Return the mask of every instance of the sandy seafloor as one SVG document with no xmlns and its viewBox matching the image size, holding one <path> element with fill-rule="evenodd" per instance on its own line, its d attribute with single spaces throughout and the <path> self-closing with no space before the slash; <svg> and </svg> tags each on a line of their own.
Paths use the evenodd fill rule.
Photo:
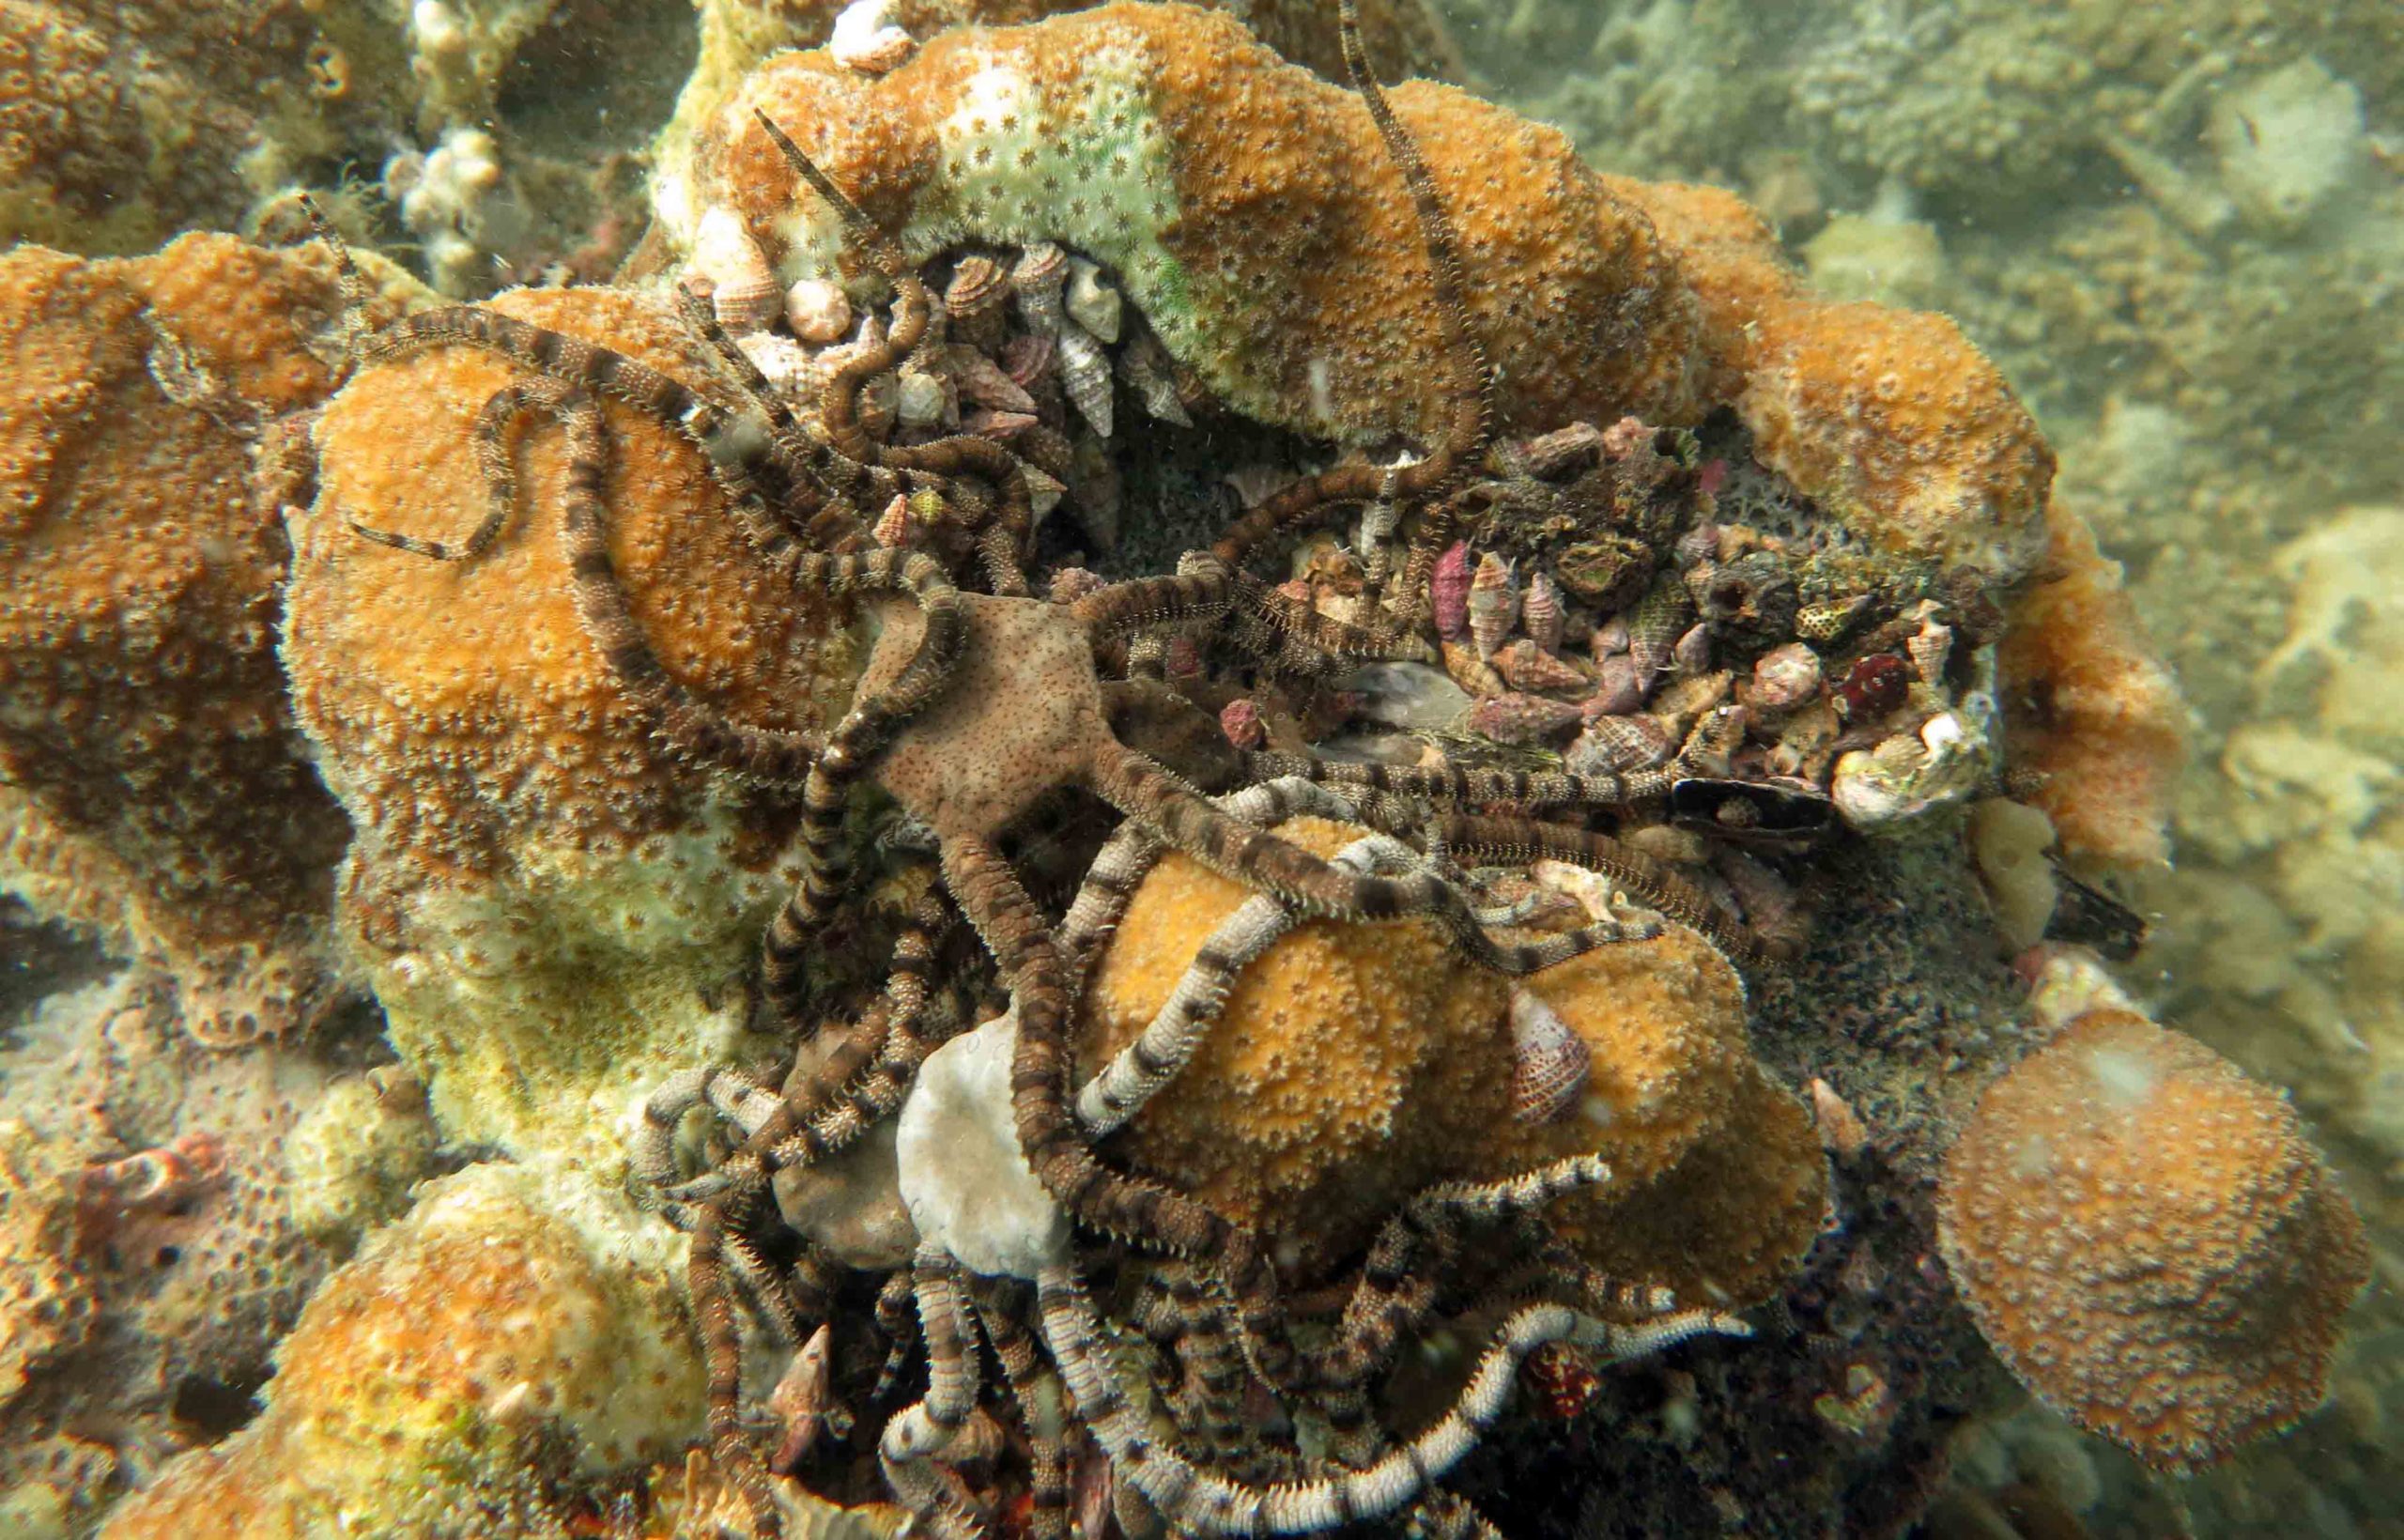
<svg viewBox="0 0 2404 1540">
<path fill-rule="evenodd" d="M 1951 314 L 2031 403 L 2062 458 L 2059 485 L 2121 562 L 2155 642 L 2178 672 L 2193 713 L 2194 758 L 2177 807 L 2175 863 L 2143 886 L 2156 931 L 2130 976 L 2162 1015 L 2292 1094 L 2373 1228 L 2376 1269 L 2323 1409 L 2294 1432 L 2189 1482 L 2165 1483 L 2037 1409 L 1989 1428 L 1960 1450 L 1959 1482 L 2040 1471 L 2096 1536 L 2404 1535 L 2404 13 L 2389 0 L 2218 0 L 2132 7 L 2119 0 L 1442 0 L 1481 92 L 1568 131 L 1603 170 L 1732 186 L 1763 208 L 1823 290 Z M 589 113 L 616 114 L 613 137 L 664 116 L 670 92 L 584 72 L 546 110 L 538 88 L 511 79 L 502 104 L 531 141 L 581 133 Z M 75 953 L 16 948 L 8 961 L 60 970 L 8 979 L 8 1008 L 83 981 Z M 565 215 L 614 239 L 609 213 Z"/>
<path fill-rule="evenodd" d="M 1601 169 L 1736 187 L 1770 216 L 1821 288 L 1950 313 L 2029 400 L 2062 459 L 2057 491 L 2093 521 L 2191 702 L 2196 747 L 2176 812 L 2174 865 L 2146 888 L 2158 923 L 2134 976 L 2164 1016 L 2294 1095 L 2373 1227 L 2377 1271 L 2322 1412 L 2291 1434 L 2188 1483 L 2150 1483 L 2127 1460 L 2031 1411 L 2008 1436 L 2047 1439 L 2094 1534 L 2175 1533 L 2182 1505 L 2196 1534 L 2404 1534 L 2404 24 L 2366 6 L 1872 0 L 1799 5 L 1763 0 L 1445 0 L 1485 90 L 1564 129 Z"/>
</svg>

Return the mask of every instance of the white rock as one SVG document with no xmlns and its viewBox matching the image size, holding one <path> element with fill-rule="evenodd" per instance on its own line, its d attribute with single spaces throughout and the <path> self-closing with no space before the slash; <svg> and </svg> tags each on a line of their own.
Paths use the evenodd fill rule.
<svg viewBox="0 0 2404 1540">
<path fill-rule="evenodd" d="M 2354 179 L 2365 162 L 2367 145 L 2363 100 L 2356 86 L 2333 75 L 2319 60 L 2305 58 L 2257 78 L 2213 100 L 2207 132 L 2218 157 L 2223 185 L 2247 224 L 2269 233 L 2288 233 L 2303 226 Z"/>
<path fill-rule="evenodd" d="M 1034 1279 L 1044 1267 L 1067 1258 L 1071 1230 L 1068 1218 L 1044 1189 L 1021 1149 L 1014 1120 L 1010 1085 L 1017 1029 L 1015 1009 L 943 1045 L 927 1058 L 900 1114 L 897 1147 L 902 1195 L 920 1237 L 978 1273 Z"/>
<path fill-rule="evenodd" d="M 837 18 L 827 44 L 828 52 L 840 65 L 862 73 L 881 74 L 895 69 L 908 58 L 916 44 L 907 32 L 890 22 L 891 0 L 855 0 Z"/>
</svg>

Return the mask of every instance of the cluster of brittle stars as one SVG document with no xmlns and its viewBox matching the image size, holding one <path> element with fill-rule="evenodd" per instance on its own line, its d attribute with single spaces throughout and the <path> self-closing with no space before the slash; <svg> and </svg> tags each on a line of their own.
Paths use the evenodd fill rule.
<svg viewBox="0 0 2404 1540">
<path fill-rule="evenodd" d="M 900 1381 L 911 1335 L 923 1343 L 927 1392 L 885 1424 L 878 1451 L 888 1484 L 937 1535 L 981 1533 L 986 1515 L 955 1450 L 980 1400 L 980 1334 L 1020 1403 L 1031 1454 L 1034 1534 L 1066 1533 L 1070 1431 L 1040 1410 L 1054 1369 L 1113 1477 L 1181 1532 L 1309 1532 L 1405 1510 L 1433 1532 L 1478 1532 L 1484 1520 L 1434 1485 L 1500 1412 L 1519 1360 L 1552 1341 L 1624 1355 L 1740 1322 L 1641 1301 L 1636 1326 L 1607 1326 L 1592 1313 L 1630 1302 L 1549 1235 L 1536 1212 L 1554 1196 L 1610 1179 L 1602 1161 L 1582 1157 L 1495 1184 L 1431 1189 L 1393 1217 L 1330 1318 L 1302 1332 L 1262 1237 L 1187 1195 L 1114 1168 L 1095 1145 L 1176 1076 L 1243 965 L 1299 917 L 1434 920 L 1479 964 L 1522 975 L 1658 924 L 1641 914 L 1531 939 L 1476 903 L 1465 867 L 1547 855 L 1604 870 L 1663 913 L 1743 945 L 1702 898 L 1608 836 L 1532 817 L 1533 808 L 1617 807 L 1668 793 L 1683 762 L 1621 777 L 1388 767 L 1238 750 L 1159 673 L 1160 637 L 1207 634 L 1266 670 L 1307 675 L 1387 650 L 1410 628 L 1456 504 L 1447 498 L 1491 439 L 1493 377 L 1468 320 L 1456 242 L 1428 173 L 1365 67 L 1351 0 L 1342 3 L 1346 54 L 1357 88 L 1415 203 L 1458 391 L 1446 436 L 1425 457 L 1394 469 L 1347 461 L 1272 494 L 1172 574 L 1115 582 L 1058 604 L 1029 594 L 1030 482 L 1009 446 L 970 433 L 896 446 L 863 426 L 861 390 L 920 346 L 937 302 L 891 241 L 774 122 L 760 124 L 895 293 L 892 325 L 832 372 L 808 427 L 690 293 L 682 310 L 723 373 L 692 385 L 594 344 L 470 305 L 416 315 L 354 343 L 362 363 L 449 346 L 495 352 L 530 372 L 485 401 L 471 434 L 491 512 L 455 546 L 353 525 L 362 537 L 434 561 L 472 561 L 501 535 L 516 501 L 515 435 L 529 417 L 554 423 L 565 440 L 562 522 L 578 615 L 616 682 L 686 761 L 800 793 L 802 880 L 764 937 L 763 1002 L 799 1043 L 824 1009 L 813 978 L 829 932 L 859 900 L 845 829 L 854 789 L 872 783 L 932 839 L 940 878 L 900 927 L 884 987 L 782 1090 L 732 1069 L 686 1073 L 654 1096 L 634 1157 L 671 1221 L 691 1233 L 689 1286 L 707 1360 L 714 1458 L 747 1495 L 756 1528 L 774 1529 L 776 1506 L 745 1424 L 740 1301 L 794 1346 L 831 1314 L 841 1264 L 782 1223 L 773 1184 L 902 1117 L 902 1192 L 934 1209 L 963 1180 L 978 1217 L 923 1223 L 916 1259 L 889 1277 L 877 1315 L 894 1341 L 877 1399 Z M 661 666 L 635 617 L 608 551 L 611 449 L 601 397 L 622 401 L 670 426 L 704 456 L 758 559 L 794 590 L 881 606 L 883 622 L 847 714 L 824 737 L 769 730 L 715 712 Z M 1138 881 L 1165 848 L 1236 878 L 1259 896 L 1203 949 L 1161 1019 L 1082 1089 L 1073 1084 L 1072 1022 L 1085 978 Z M 1493 1286 L 1511 1308 L 1452 1411 L 1413 1438 L 1396 1442 L 1370 1416 L 1370 1390 L 1396 1346 L 1437 1309 L 1469 1226 L 1509 1221 L 1516 1262 Z M 1372 592 L 1369 628 L 1333 623 L 1244 572 L 1258 547 L 1363 503 L 1379 528 L 1412 527 L 1395 605 Z M 1057 922 L 1032 897 L 1000 843 L 1060 788 L 1083 788 L 1123 818 Z M 1121 1382 L 1109 1323 L 1080 1276 L 1080 1235 L 1144 1258 L 1141 1311 L 1177 1375 L 1164 1401 L 1187 1448 L 1155 1439 L 1145 1396 Z M 992 1158 L 911 1165 L 909 1126 L 934 1055 L 953 1058 L 947 1084 L 1009 1132 Z M 1009 1008 L 983 1024 L 945 964 L 957 917 L 979 939 Z M 1334 1441 L 1316 1461 L 1242 1410 L 1258 1388 L 1325 1419 Z M 1302 812 L 1369 824 L 1382 830 L 1324 858 L 1273 832 Z M 735 1144 L 697 1178 L 680 1169 L 679 1128 L 700 1107 L 733 1129 Z M 873 549 L 869 511 L 902 498 L 918 543 Z"/>
</svg>

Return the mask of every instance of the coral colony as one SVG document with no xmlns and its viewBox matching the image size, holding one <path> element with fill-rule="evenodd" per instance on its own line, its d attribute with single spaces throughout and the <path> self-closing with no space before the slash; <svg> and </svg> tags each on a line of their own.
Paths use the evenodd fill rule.
<svg viewBox="0 0 2404 1540">
<path fill-rule="evenodd" d="M 4 1130 L 6 1509 L 106 1534 L 841 1535 L 1306 1534 L 1373 1522 L 1439 1535 L 1907 1526 L 1958 1422 L 2013 1376 L 2069 1417 L 2165 1470 L 2199 1467 L 2310 1410 L 2368 1259 L 2359 1222 L 2280 1099 L 2128 1007 L 2100 968 L 2139 928 L 2093 882 L 2158 855 L 2181 710 L 2083 523 L 2049 503 L 2052 454 L 2000 377 L 1945 318 L 1815 297 L 1733 196 L 1591 173 L 1562 137 L 1444 85 L 1379 85 L 1350 3 L 1284 22 L 1339 79 L 1287 63 L 1216 10 L 1124 3 L 1018 26 L 911 30 L 912 8 L 862 0 L 812 49 L 733 76 L 655 169 L 654 237 L 617 279 L 445 304 L 372 253 L 187 235 L 152 256 L 2 258 L 1 740 L 12 886 L 143 964 L 106 999 L 107 1048 L 61 1052 L 30 1085 L 98 1107 L 148 1072 L 187 1086 L 128 1141 L 12 1121 Z M 132 1382 L 253 1376 L 262 1407 L 203 1436 Z M 347 1071 L 309 1052 L 350 1013 L 375 1044 Z M 61 1380 L 80 1376 L 123 1432 L 100 1440 Z M 177 1252 L 241 1262 L 206 1301 Z"/>
</svg>

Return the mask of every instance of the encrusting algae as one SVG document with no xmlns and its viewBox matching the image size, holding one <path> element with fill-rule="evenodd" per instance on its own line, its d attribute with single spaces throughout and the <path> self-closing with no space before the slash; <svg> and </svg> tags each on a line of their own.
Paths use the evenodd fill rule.
<svg viewBox="0 0 2404 1540">
<path fill-rule="evenodd" d="M 2088 878 L 2160 861 L 2180 706 L 2083 521 L 2050 502 L 2052 454 L 1996 370 L 1943 317 L 1814 296 L 1733 195 L 1593 174 L 1562 137 L 1444 85 L 1375 85 L 1348 4 L 1313 76 L 1263 45 L 1324 16 L 1120 3 L 1012 27 L 870 0 L 832 19 L 829 46 L 748 63 L 724 7 L 656 169 L 654 233 L 619 284 L 525 288 L 448 310 L 329 244 L 275 252 L 212 236 L 117 263 L 24 249 L 0 262 L 0 643 L 11 887 L 164 976 L 222 1077 L 285 1070 L 257 1133 L 209 1098 L 131 1150 L 9 1129 L 0 1220 L 28 1254 L 9 1275 L 1 1402 L 99 1342 L 113 1302 L 45 1271 L 94 1222 L 54 1191 L 239 1193 L 289 1288 L 213 1331 L 274 1361 L 257 1407 L 139 1471 L 100 1533 L 889 1533 L 888 1495 L 931 1534 L 1149 1532 L 1309 1534 L 1379 1517 L 1456 1536 L 1564 1523 L 1522 1464 L 1570 1461 L 1593 1528 L 1718 1533 L 1732 1514 L 1854 1533 L 1910 1524 L 1950 1424 L 1995 1397 L 1980 1333 L 2035 1393 L 2168 1468 L 2200 1464 L 2310 1409 L 2361 1265 L 2353 1214 L 2277 1098 L 2141 1017 L 2041 1013 L 2005 965 L 2142 929 L 2102 890 L 2035 902 L 2056 855 Z M 309 969 L 292 998 L 373 993 L 380 1038 L 288 1001 L 242 1033 L 210 1027 L 214 960 L 260 954 Z M 2193 1291 L 2165 1300 L 2097 1259 L 2118 1242 L 2191 1267 Z M 1444 58 L 1415 8 L 1391 7 L 1372 52 Z M 63 1512 L 61 1445 L 0 1503 Z M 2031 1259 L 2070 1235 L 2091 1269 Z M 2293 1308 L 2219 1307 L 2256 1284 Z"/>
</svg>

